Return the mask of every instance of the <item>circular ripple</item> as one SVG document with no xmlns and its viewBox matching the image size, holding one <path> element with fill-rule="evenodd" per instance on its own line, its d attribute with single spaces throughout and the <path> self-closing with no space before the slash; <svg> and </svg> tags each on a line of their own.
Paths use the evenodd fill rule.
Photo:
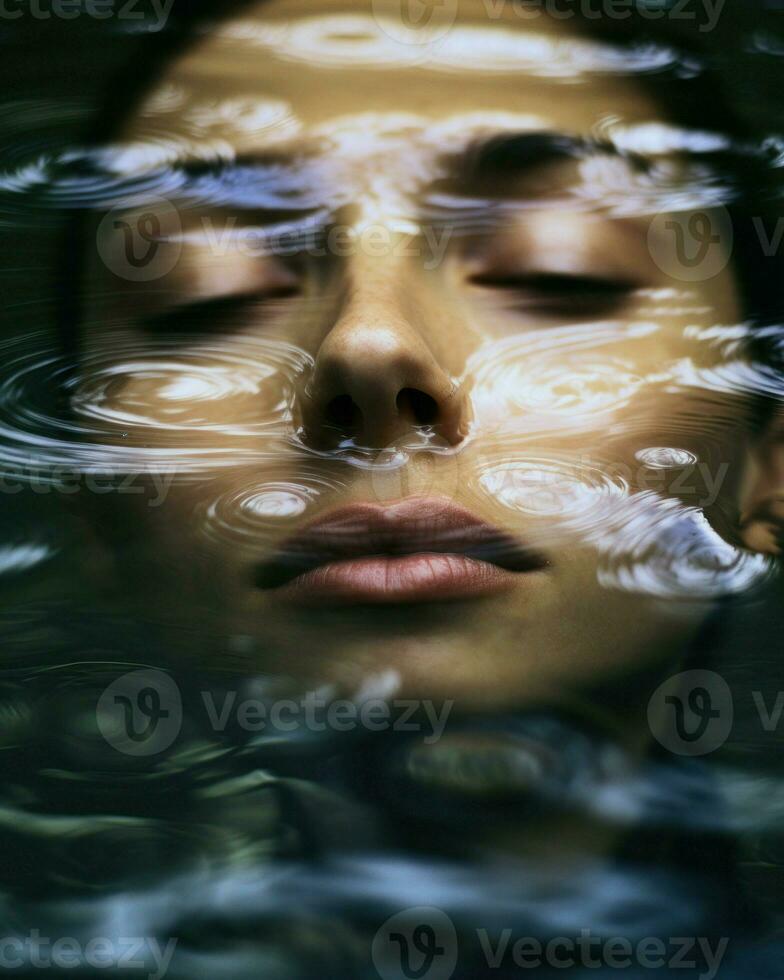
<svg viewBox="0 0 784 980">
<path fill-rule="evenodd" d="M 257 435 L 261 429 L 285 425 L 291 422 L 291 401 L 295 379 L 310 363 L 309 356 L 290 344 L 254 339 L 236 347 L 214 343 L 203 343 L 191 350 L 165 343 L 137 350 L 130 344 L 125 351 L 101 353 L 81 366 L 82 377 L 70 402 L 77 417 L 126 428 L 180 431 L 185 430 L 211 431 L 228 435 Z"/>
<path fill-rule="evenodd" d="M 697 455 L 687 450 L 668 447 L 650 447 L 635 452 L 635 459 L 646 467 L 654 469 L 664 469 L 689 466 L 697 463 L 698 459 Z"/>
<path fill-rule="evenodd" d="M 197 506 L 197 519 L 201 534 L 208 539 L 238 546 L 246 545 L 254 549 L 262 549 L 266 542 L 297 521 L 309 510 L 314 508 L 325 494 L 337 494 L 342 488 L 338 483 L 313 472 L 305 471 L 285 480 L 254 482 L 251 478 L 214 499 Z"/>
<path fill-rule="evenodd" d="M 525 517 L 556 522 L 558 528 L 585 533 L 609 520 L 618 502 L 629 494 L 628 484 L 620 477 L 611 475 L 595 465 L 587 463 L 575 457 L 550 457 L 507 459 L 480 463 L 476 480 L 477 489 L 516 514 Z"/>
<path fill-rule="evenodd" d="M 501 423 L 511 419 L 524 419 L 526 426 L 564 426 L 567 419 L 573 429 L 596 423 L 597 417 L 620 410 L 628 403 L 646 382 L 625 360 L 609 357 L 598 361 L 595 355 L 580 354 L 580 348 L 585 346 L 585 328 L 581 326 L 559 328 L 555 339 L 550 332 L 548 341 L 540 336 L 515 337 L 491 344 L 482 349 L 472 358 L 466 375 L 473 375 L 472 399 L 478 426 Z M 617 338 L 617 331 L 608 326 L 606 330 L 594 330 L 593 343 L 599 346 L 606 339 Z M 557 360 L 546 348 L 557 343 Z"/>
<path fill-rule="evenodd" d="M 271 443 L 292 437 L 291 404 L 293 388 L 298 376 L 312 364 L 309 356 L 292 345 L 256 339 L 235 346 L 214 341 L 184 350 L 164 341 L 116 341 L 112 348 L 85 355 L 77 373 L 44 331 L 0 344 L 0 475 L 35 474 L 39 480 L 58 467 L 78 471 L 107 468 L 120 471 L 167 466 L 184 475 L 230 465 L 268 461 Z"/>
</svg>

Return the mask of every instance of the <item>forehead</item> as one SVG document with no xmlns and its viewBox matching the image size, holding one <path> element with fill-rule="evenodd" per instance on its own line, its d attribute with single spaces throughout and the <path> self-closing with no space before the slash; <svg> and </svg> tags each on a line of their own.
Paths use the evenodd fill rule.
<svg viewBox="0 0 784 980">
<path fill-rule="evenodd" d="M 311 142 L 327 135 L 333 149 L 363 158 L 379 148 L 380 135 L 386 152 L 395 136 L 403 145 L 427 133 L 441 150 L 470 141 L 485 130 L 552 130 L 584 135 L 594 133 L 610 120 L 618 127 L 661 118 L 660 110 L 630 73 L 646 66 L 635 61 L 659 57 L 649 51 L 632 55 L 579 34 L 573 23 L 520 17 L 511 4 L 497 4 L 493 17 L 482 0 L 466 0 L 441 6 L 451 17 L 413 30 L 382 0 L 273 0 L 244 7 L 241 13 L 213 25 L 168 66 L 157 85 L 127 123 L 121 136 L 132 139 L 162 131 L 191 140 L 229 144 L 238 154 L 265 146 Z"/>
</svg>

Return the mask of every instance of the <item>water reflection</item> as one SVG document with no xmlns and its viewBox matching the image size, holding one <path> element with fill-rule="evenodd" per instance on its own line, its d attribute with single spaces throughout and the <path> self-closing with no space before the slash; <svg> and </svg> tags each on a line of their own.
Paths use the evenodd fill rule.
<svg viewBox="0 0 784 980">
<path fill-rule="evenodd" d="M 737 840 L 777 840 L 782 779 L 752 769 L 749 753 L 688 759 L 653 745 L 644 710 L 661 673 L 712 662 L 736 622 L 749 634 L 776 589 L 776 548 L 754 549 L 741 506 L 759 469 L 773 538 L 777 463 L 762 454 L 782 399 L 781 327 L 750 312 L 724 240 L 717 275 L 698 277 L 648 229 L 713 208 L 728 221 L 760 171 L 759 197 L 776 184 L 782 149 L 777 135 L 750 138 L 667 120 L 637 82 L 697 78 L 705 66 L 668 43 L 619 44 L 467 18 L 414 44 L 396 20 L 355 13 L 278 14 L 230 19 L 199 35 L 201 49 L 170 69 L 105 143 L 52 138 L 60 102 L 14 102 L 0 110 L 0 128 L 20 137 L 0 166 L 0 223 L 19 234 L 53 228 L 66 214 L 85 260 L 72 287 L 88 310 L 74 337 L 56 335 L 46 303 L 16 310 L 17 331 L 0 346 L 0 478 L 8 512 L 0 546 L 4 667 L 0 685 L 3 843 L 3 935 L 140 937 L 143 968 L 171 976 L 376 976 L 383 924 L 402 909 L 432 905 L 448 916 L 462 954 L 455 976 L 483 976 L 479 928 L 495 947 L 512 923 L 521 937 L 738 936 L 719 976 L 755 976 L 744 945 L 756 926 L 737 887 Z M 507 591 L 471 601 L 297 603 L 285 586 L 329 564 L 385 562 L 387 578 L 414 552 L 433 564 L 454 555 L 504 571 Z M 134 249 L 138 232 L 163 265 L 144 269 Z M 776 37 L 754 33 L 756 50 L 776 56 Z M 399 501 L 415 502 L 400 530 Z M 372 707 L 375 727 L 351 721 Z M 762 628 L 752 652 L 764 661 Z M 147 729 L 163 739 L 147 752 Z"/>
<path fill-rule="evenodd" d="M 615 47 L 581 43 L 575 40 L 554 40 L 547 36 L 484 25 L 482 44 L 478 48 L 474 29 L 460 25 L 443 32 L 434 24 L 435 34 L 428 34 L 428 28 L 406 32 L 399 19 L 354 15 L 302 17 L 279 25 L 239 21 L 220 29 L 220 36 L 232 43 L 231 52 L 244 55 L 243 46 L 270 51 L 278 58 L 326 67 L 337 65 L 366 70 L 390 66 L 414 66 L 451 72 L 516 73 L 559 79 L 572 84 L 588 73 L 636 73 L 674 68 L 678 60 L 676 52 L 661 46 L 643 45 L 621 53 Z"/>
</svg>

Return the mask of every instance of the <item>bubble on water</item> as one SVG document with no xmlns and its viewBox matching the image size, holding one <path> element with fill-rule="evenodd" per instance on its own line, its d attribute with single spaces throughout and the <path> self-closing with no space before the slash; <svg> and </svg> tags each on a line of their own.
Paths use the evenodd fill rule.
<svg viewBox="0 0 784 980">
<path fill-rule="evenodd" d="M 267 489 L 245 500 L 241 506 L 247 512 L 252 515 L 266 518 L 289 518 L 298 516 L 306 510 L 309 502 L 304 494 L 295 492 L 291 489 Z"/>
<path fill-rule="evenodd" d="M 635 452 L 635 459 L 647 467 L 654 469 L 663 469 L 689 466 L 697 463 L 698 457 L 688 450 L 668 447 L 649 447 Z"/>
</svg>

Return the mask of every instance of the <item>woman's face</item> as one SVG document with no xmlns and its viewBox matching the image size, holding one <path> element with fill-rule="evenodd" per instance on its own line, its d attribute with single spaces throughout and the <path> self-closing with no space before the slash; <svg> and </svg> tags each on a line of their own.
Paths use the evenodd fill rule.
<svg viewBox="0 0 784 980">
<path fill-rule="evenodd" d="M 150 172 L 98 229 L 84 336 L 83 378 L 74 408 L 99 439 L 167 492 L 100 498 L 102 522 L 123 540 L 122 572 L 146 619 L 168 627 L 175 654 L 357 690 L 375 682 L 410 696 L 454 698 L 466 708 L 569 701 L 618 677 L 654 669 L 681 652 L 718 594 L 750 584 L 762 562 L 731 545 L 742 486 L 747 402 L 729 380 L 738 364 L 739 310 L 716 215 L 673 214 L 699 181 L 709 197 L 710 180 L 667 151 L 678 139 L 645 91 L 619 72 L 611 50 L 557 22 L 461 0 L 452 23 L 403 21 L 377 2 L 269 0 L 219 24 L 174 61 L 103 158 L 122 173 Z"/>
</svg>

